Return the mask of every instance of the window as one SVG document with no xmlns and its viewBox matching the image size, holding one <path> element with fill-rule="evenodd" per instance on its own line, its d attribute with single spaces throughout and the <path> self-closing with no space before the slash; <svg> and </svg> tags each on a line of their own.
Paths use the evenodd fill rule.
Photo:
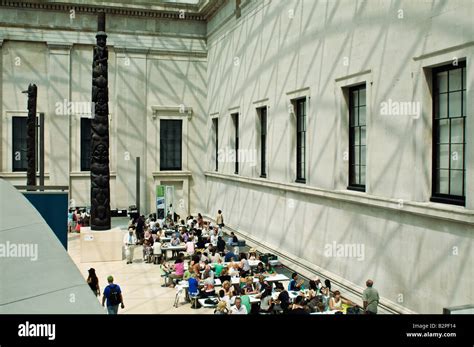
<svg viewBox="0 0 474 347">
<path fill-rule="evenodd" d="M 348 189 L 361 191 L 365 191 L 366 173 L 366 84 L 361 85 L 349 88 L 349 185 Z"/>
<path fill-rule="evenodd" d="M 306 183 L 306 174 L 305 176 L 306 168 L 306 105 L 306 98 L 298 99 L 294 101 L 296 108 L 297 134 L 296 135 L 297 142 L 296 155 L 296 174 L 297 172 L 296 182 L 301 183 Z"/>
<path fill-rule="evenodd" d="M 80 159 L 81 171 L 90 171 L 91 155 L 91 124 L 92 118 L 81 118 L 80 125 Z"/>
<path fill-rule="evenodd" d="M 212 119 L 214 131 L 215 141 L 215 170 L 217 173 L 218 169 L 218 118 L 213 118 L 215 119 Z"/>
<path fill-rule="evenodd" d="M 160 170 L 182 170 L 182 120 L 160 120 Z"/>
<path fill-rule="evenodd" d="M 236 17 L 237 19 L 241 17 L 241 0 L 235 0 L 235 11 Z"/>
<path fill-rule="evenodd" d="M 431 200 L 437 202 L 465 205 L 465 147 L 466 141 L 465 137 L 466 105 L 466 62 L 460 62 L 457 66 L 450 65 L 432 69 L 433 90 L 433 177 L 432 196 Z"/>
<path fill-rule="evenodd" d="M 27 117 L 12 117 L 12 129 L 13 133 L 12 136 L 13 142 L 12 151 L 12 171 L 27 171 L 28 164 L 27 159 Z"/>
<path fill-rule="evenodd" d="M 260 177 L 265 178 L 266 178 L 266 146 L 267 124 L 267 107 L 262 107 L 257 109 L 257 112 L 259 116 L 260 124 L 260 162 L 261 166 L 260 173 L 261 171 Z"/>
<path fill-rule="evenodd" d="M 235 169 L 234 173 L 237 174 L 239 173 L 239 113 L 234 113 L 236 114 L 232 114 L 232 118 L 234 126 L 235 144 L 234 143 L 235 157 Z"/>
</svg>

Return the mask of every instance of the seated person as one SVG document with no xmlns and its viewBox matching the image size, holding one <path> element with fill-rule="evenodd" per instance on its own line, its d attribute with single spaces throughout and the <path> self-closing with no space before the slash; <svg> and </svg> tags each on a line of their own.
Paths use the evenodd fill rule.
<svg viewBox="0 0 474 347">
<path fill-rule="evenodd" d="M 190 256 L 194 255 L 195 250 L 195 246 L 194 241 L 192 237 L 191 237 L 187 240 L 186 245 L 186 251 Z"/>
<path fill-rule="evenodd" d="M 265 282 L 265 278 L 263 275 L 259 275 L 258 277 L 259 281 L 255 283 L 254 282 L 254 286 L 258 293 L 264 292 L 263 291 L 267 286 L 269 286 L 267 282 Z"/>
<path fill-rule="evenodd" d="M 243 293 L 246 295 L 257 294 L 258 292 L 255 287 L 253 283 L 253 277 L 249 276 L 245 279 L 245 285 L 243 289 Z"/>
<path fill-rule="evenodd" d="M 225 266 L 222 270 L 221 274 L 219 276 L 219 280 L 223 283 L 227 281 L 229 282 L 231 281 L 231 277 L 228 273 L 228 270 Z"/>
<path fill-rule="evenodd" d="M 276 283 L 275 284 L 275 289 L 277 293 L 278 291 L 278 297 L 276 301 L 275 300 L 276 306 L 273 308 L 278 311 L 283 311 L 285 314 L 288 311 L 290 303 L 289 293 L 286 291 L 282 283 L 278 282 Z"/>
<path fill-rule="evenodd" d="M 224 252 L 226 247 L 226 246 L 225 242 L 221 236 L 218 236 L 217 244 L 216 248 L 217 246 L 217 251 L 220 252 Z"/>
<path fill-rule="evenodd" d="M 259 262 L 257 265 L 257 266 L 253 271 L 254 274 L 264 274 L 266 272 L 263 262 Z"/>
<path fill-rule="evenodd" d="M 216 308 L 214 312 L 214 314 L 219 314 L 224 315 L 229 314 L 229 308 L 227 307 L 227 303 L 224 301 L 219 301 Z"/>
<path fill-rule="evenodd" d="M 238 296 L 235 300 L 235 304 L 231 309 L 231 314 L 248 314 L 248 312 L 246 306 L 242 305 L 242 299 L 239 297 Z"/>
<path fill-rule="evenodd" d="M 249 251 L 248 258 L 250 260 L 254 260 L 258 259 L 257 257 L 256 250 L 255 248 L 251 248 Z"/>
<path fill-rule="evenodd" d="M 189 280 L 189 279 L 192 275 L 194 273 L 193 268 L 191 264 L 193 262 L 189 261 L 188 263 L 188 267 L 186 271 L 185 271 L 183 276 L 183 280 Z"/>
<path fill-rule="evenodd" d="M 337 290 L 334 292 L 334 296 L 329 299 L 329 309 L 332 311 L 336 310 L 338 311 L 342 311 L 342 304 L 353 305 L 353 303 L 349 300 L 343 299 L 341 296 L 340 292 Z"/>
<path fill-rule="evenodd" d="M 173 234 L 172 238 L 170 242 L 171 246 L 178 246 L 180 245 L 180 241 L 178 237 L 176 236 L 178 235 Z"/>
<path fill-rule="evenodd" d="M 231 262 L 228 267 L 228 272 L 231 277 L 239 276 L 239 263 L 237 263 Z"/>
<path fill-rule="evenodd" d="M 175 263 L 172 267 L 172 268 L 174 271 L 169 274 L 169 278 L 173 281 L 170 285 L 172 287 L 174 287 L 175 286 L 173 282 L 175 282 L 172 280 L 179 280 L 183 279 L 184 273 L 184 262 L 182 258 L 183 257 L 178 256 L 178 257 L 175 262 Z"/>
<path fill-rule="evenodd" d="M 304 280 L 299 278 L 297 273 L 293 273 L 292 276 L 292 281 L 291 279 L 288 286 L 288 290 L 291 291 L 297 291 L 301 290 L 304 283 Z"/>
<path fill-rule="evenodd" d="M 152 234 L 147 230 L 145 233 L 143 244 L 143 258 L 145 262 L 148 262 L 148 257 L 152 255 L 153 253 L 153 243 L 154 243 Z"/>
<path fill-rule="evenodd" d="M 250 272 L 251 268 L 249 263 L 247 259 L 247 257 L 245 253 L 241 253 L 240 258 L 241 259 L 240 262 L 239 266 L 240 270 L 240 276 L 242 277 L 246 277 Z"/>
<path fill-rule="evenodd" d="M 199 283 L 197 279 L 197 276 L 194 272 L 188 280 L 188 291 L 190 296 L 195 296 L 199 295 Z"/>
<path fill-rule="evenodd" d="M 214 282 L 210 277 L 205 280 L 204 281 L 204 285 L 202 289 L 200 291 L 200 296 L 204 298 L 213 297 L 216 295 L 214 287 Z"/>
<path fill-rule="evenodd" d="M 224 268 L 224 266 L 221 261 L 221 259 L 217 259 L 219 260 L 215 263 L 214 264 L 214 268 L 215 276 L 218 277 L 220 276 Z"/>
<path fill-rule="evenodd" d="M 238 260 L 237 256 L 231 251 L 227 251 L 229 252 L 225 253 L 224 262 L 229 262 L 233 261 Z"/>
<path fill-rule="evenodd" d="M 198 233 L 196 247 L 198 249 L 204 249 L 205 247 L 205 242 L 201 235 L 199 234 Z"/>
<path fill-rule="evenodd" d="M 226 281 L 222 283 L 222 289 L 224 290 L 224 294 L 228 296 L 229 296 L 230 299 L 233 295 L 234 297 L 234 287 L 231 283 L 230 281 Z"/>
<path fill-rule="evenodd" d="M 302 314 L 304 314 L 302 315 L 309 314 L 308 310 L 307 312 L 304 305 L 304 297 L 300 295 L 298 295 L 294 300 L 294 302 L 291 308 L 288 313 L 291 314 L 298 314 L 298 315 Z"/>
<path fill-rule="evenodd" d="M 202 256 L 201 257 L 200 261 L 206 263 L 206 264 L 210 262 L 210 260 L 208 256 L 208 253 L 207 252 L 203 252 Z"/>
<path fill-rule="evenodd" d="M 265 267 L 265 271 L 264 275 L 267 276 L 275 275 L 276 273 L 276 272 L 273 268 L 269 262 L 268 262 Z"/>
<path fill-rule="evenodd" d="M 201 277 L 203 280 L 210 279 L 212 280 L 212 283 L 214 283 L 214 273 L 211 269 L 210 265 L 206 265 Z"/>
<path fill-rule="evenodd" d="M 329 301 L 331 297 L 330 296 L 329 288 L 327 287 L 322 287 L 320 291 L 321 293 L 320 298 L 321 304 L 324 308 L 324 311 L 329 311 Z M 319 308 L 319 305 L 318 306 Z"/>
<path fill-rule="evenodd" d="M 257 297 L 260 297 L 260 311 L 265 313 L 269 313 L 272 312 L 274 304 L 272 296 L 272 288 L 268 285 L 261 294 L 257 295 Z"/>
</svg>

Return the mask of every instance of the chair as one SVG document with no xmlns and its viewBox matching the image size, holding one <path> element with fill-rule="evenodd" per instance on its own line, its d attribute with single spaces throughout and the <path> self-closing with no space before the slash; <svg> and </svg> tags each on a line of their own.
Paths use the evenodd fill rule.
<svg viewBox="0 0 474 347">
<path fill-rule="evenodd" d="M 191 303 L 191 308 L 197 309 L 199 307 L 197 307 L 199 296 L 199 292 L 195 293 L 190 293 L 189 291 L 189 296 Z"/>
<path fill-rule="evenodd" d="M 163 287 L 167 287 L 168 285 L 167 281 L 169 273 L 166 272 L 160 264 L 160 269 L 161 277 L 165 278 L 164 279 L 164 285 L 161 286 Z"/>
<path fill-rule="evenodd" d="M 183 292 L 183 287 L 179 285 L 177 285 L 176 288 L 176 294 L 174 304 L 173 306 L 176 308 L 177 308 L 179 303 L 179 299 L 181 295 Z"/>
</svg>

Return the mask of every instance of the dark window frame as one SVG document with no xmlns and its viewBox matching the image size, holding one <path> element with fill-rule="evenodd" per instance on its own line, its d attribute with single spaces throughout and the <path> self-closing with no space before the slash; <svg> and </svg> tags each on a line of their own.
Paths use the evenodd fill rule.
<svg viewBox="0 0 474 347">
<path fill-rule="evenodd" d="M 348 92 L 349 108 L 349 155 L 348 178 L 348 184 L 347 189 L 362 192 L 366 191 L 367 172 L 366 157 L 364 162 L 362 165 L 362 149 L 364 146 L 365 154 L 367 154 L 367 145 L 366 140 L 364 145 L 362 145 L 362 137 L 361 135 L 363 127 L 367 132 L 367 97 L 365 97 L 364 104 L 361 105 L 360 101 L 360 91 L 364 89 L 367 94 L 366 82 L 347 88 Z M 360 121 L 360 110 L 361 106 L 365 107 L 366 115 L 365 123 L 361 126 Z M 361 180 L 362 167 L 365 167 L 365 177 L 364 184 L 360 184 Z M 357 106 L 354 106 L 353 92 L 357 90 Z M 355 132 L 359 131 L 359 143 L 355 145 Z M 355 161 L 355 151 L 358 148 L 359 154 L 359 160 L 357 164 Z M 355 172 L 354 170 L 359 170 L 359 180 L 357 183 Z M 355 125 L 354 117 L 357 117 L 357 125 Z M 354 108 L 357 108 L 357 116 L 354 112 Z"/>
<path fill-rule="evenodd" d="M 296 122 L 296 178 L 295 183 L 306 183 L 306 157 L 307 159 L 306 151 L 307 143 L 306 139 L 307 125 L 307 100 L 306 96 L 301 98 L 295 99 L 291 102 L 293 102 L 293 106 L 295 110 Z M 304 112 L 301 112 L 302 108 Z"/>
<path fill-rule="evenodd" d="M 219 119 L 217 117 L 212 119 L 213 129 L 214 127 L 215 145 L 215 171 L 218 172 L 219 165 L 218 164 L 218 124 L 219 124 L 218 121 Z"/>
<path fill-rule="evenodd" d="M 12 172 L 26 172 L 28 167 L 27 154 L 27 117 L 21 116 L 13 116 L 12 119 Z M 20 161 L 15 160 L 16 156 L 16 152 L 20 149 Z M 18 166 L 18 161 L 20 163 Z"/>
<path fill-rule="evenodd" d="M 454 205 L 465 206 L 466 200 L 466 165 L 465 161 L 466 153 L 466 122 L 467 116 L 464 107 L 464 93 L 467 98 L 467 81 L 464 81 L 464 75 L 463 70 L 467 75 L 466 68 L 466 60 L 458 61 L 458 65 L 449 64 L 436 67 L 431 70 L 432 100 L 432 179 L 431 196 L 430 201 L 435 202 Z M 460 92 L 461 96 L 461 117 L 450 117 L 449 93 Z M 462 146 L 463 157 L 462 170 L 451 169 L 451 148 L 453 144 L 458 146 Z M 462 171 L 462 195 L 456 195 L 450 194 L 451 188 L 451 177 L 452 171 Z M 453 143 L 451 138 L 452 122 L 453 119 L 462 119 L 463 126 L 462 135 L 463 136 L 462 143 Z M 439 127 L 438 121 L 441 119 L 447 120 L 449 129 L 449 143 L 438 143 Z M 449 81 L 449 71 L 461 69 L 461 90 L 450 90 Z M 436 188 L 440 178 L 438 170 L 448 170 L 448 194 L 438 193 Z M 448 169 L 438 168 L 437 164 L 440 160 L 440 151 L 439 146 L 448 144 Z M 437 103 L 440 94 L 447 94 L 446 101 L 446 118 L 437 118 L 439 109 Z M 447 71 L 446 92 L 438 92 L 437 79 L 437 74 Z"/>
<path fill-rule="evenodd" d="M 267 160 L 266 156 L 267 148 L 267 126 L 268 116 L 267 118 L 268 111 L 268 107 L 266 106 L 257 108 L 257 111 L 260 123 L 260 178 L 267 178 Z"/>
<path fill-rule="evenodd" d="M 183 121 L 180 119 L 160 119 L 160 171 L 182 171 L 183 149 Z"/>
<path fill-rule="evenodd" d="M 234 142 L 235 157 L 235 161 L 234 174 L 238 175 L 239 173 L 239 118 L 240 114 L 238 112 L 231 114 L 231 115 L 234 127 L 234 138 L 235 144 Z"/>
<path fill-rule="evenodd" d="M 91 130 L 92 118 L 80 118 L 80 171 L 90 171 L 91 161 Z M 85 129 L 86 126 L 89 129 Z M 88 126 L 85 124 L 89 123 Z"/>
</svg>

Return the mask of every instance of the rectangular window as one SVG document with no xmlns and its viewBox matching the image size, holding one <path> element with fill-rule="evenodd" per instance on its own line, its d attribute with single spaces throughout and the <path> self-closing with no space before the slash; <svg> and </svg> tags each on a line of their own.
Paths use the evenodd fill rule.
<svg viewBox="0 0 474 347">
<path fill-rule="evenodd" d="M 259 116 L 260 124 L 260 166 L 261 164 L 260 173 L 261 171 L 260 177 L 265 178 L 266 178 L 266 147 L 267 125 L 267 106 L 259 108 L 257 110 Z"/>
<path fill-rule="evenodd" d="M 12 138 L 13 142 L 12 151 L 12 171 L 27 171 L 28 164 L 27 161 L 27 117 L 12 117 Z"/>
<path fill-rule="evenodd" d="M 234 126 L 235 146 L 234 144 L 235 156 L 235 172 L 233 173 L 238 174 L 239 172 L 239 113 L 234 113 L 236 114 L 232 114 L 232 118 Z"/>
<path fill-rule="evenodd" d="M 160 170 L 182 170 L 182 120 L 160 120 Z"/>
<path fill-rule="evenodd" d="M 296 174 L 297 172 L 296 182 L 301 183 L 306 183 L 306 174 L 305 176 L 306 168 L 306 98 L 294 100 L 294 106 L 296 106 L 296 119 L 297 123 L 296 136 L 297 141 L 296 154 Z"/>
<path fill-rule="evenodd" d="M 349 88 L 349 184 L 348 189 L 361 191 L 365 191 L 366 177 L 366 85 L 364 84 Z"/>
<path fill-rule="evenodd" d="M 465 123 L 467 114 L 466 109 L 466 62 L 459 62 L 458 66 L 451 65 L 443 66 L 432 70 L 433 96 L 433 157 L 432 162 L 433 177 L 432 196 L 431 201 L 461 205 L 465 206 L 465 150 L 466 140 Z"/>
<path fill-rule="evenodd" d="M 80 123 L 80 155 L 81 171 L 90 171 L 91 155 L 91 124 L 92 118 L 81 118 Z"/>
<path fill-rule="evenodd" d="M 217 173 L 218 169 L 218 118 L 213 118 L 215 119 L 212 119 L 214 131 L 215 147 L 215 170 Z"/>
</svg>

